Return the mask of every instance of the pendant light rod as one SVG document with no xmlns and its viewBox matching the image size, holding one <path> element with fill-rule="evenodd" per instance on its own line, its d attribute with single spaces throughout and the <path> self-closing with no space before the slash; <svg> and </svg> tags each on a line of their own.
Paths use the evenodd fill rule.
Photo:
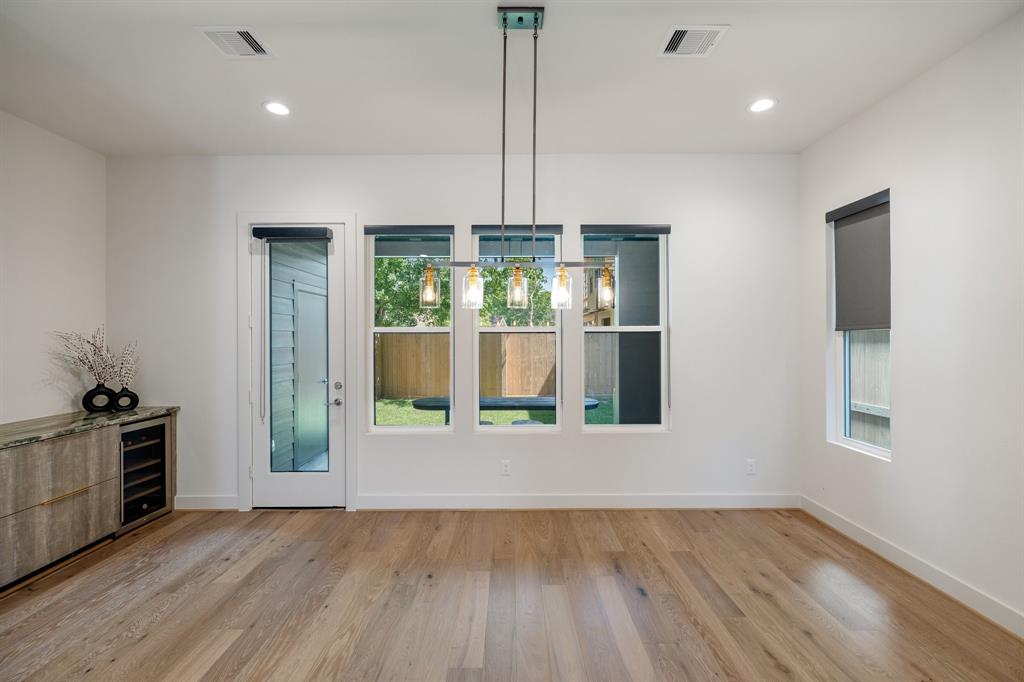
<svg viewBox="0 0 1024 682">
<path fill-rule="evenodd" d="M 536 262 L 536 240 L 537 234 L 536 211 L 536 158 L 537 136 L 537 77 L 538 43 L 539 14 L 535 12 L 533 28 L 533 100 L 532 123 L 532 205 L 531 220 L 532 226 L 531 230 L 532 240 L 532 262 Z"/>
<path fill-rule="evenodd" d="M 504 263 L 505 229 L 505 206 L 506 198 L 505 194 L 506 184 L 506 111 L 507 89 L 507 52 L 508 30 L 508 18 L 506 13 L 503 18 L 502 85 L 502 114 L 501 137 L 501 204 L 500 251 L 500 261 Z"/>
</svg>

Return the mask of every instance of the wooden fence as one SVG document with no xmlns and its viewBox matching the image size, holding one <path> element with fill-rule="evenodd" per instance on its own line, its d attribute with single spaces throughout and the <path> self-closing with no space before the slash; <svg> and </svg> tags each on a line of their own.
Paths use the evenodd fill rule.
<svg viewBox="0 0 1024 682">
<path fill-rule="evenodd" d="M 556 346 L 554 333 L 481 333 L 480 338 L 480 395 L 485 397 L 556 395 Z"/>
<path fill-rule="evenodd" d="M 403 399 L 448 395 L 450 372 L 449 338 L 447 334 L 417 333 L 386 333 L 374 335 L 375 395 L 376 399 Z M 554 333 L 481 333 L 480 338 L 480 394 L 489 397 L 542 395 L 554 395 L 556 383 L 556 358 L 555 337 Z"/>
<path fill-rule="evenodd" d="M 850 437 L 886 448 L 890 448 L 890 389 L 889 332 L 884 330 L 851 331 L 850 348 Z"/>
<path fill-rule="evenodd" d="M 401 399 L 449 395 L 450 368 L 449 335 L 444 333 L 385 333 L 374 335 L 375 395 L 377 399 Z"/>
</svg>

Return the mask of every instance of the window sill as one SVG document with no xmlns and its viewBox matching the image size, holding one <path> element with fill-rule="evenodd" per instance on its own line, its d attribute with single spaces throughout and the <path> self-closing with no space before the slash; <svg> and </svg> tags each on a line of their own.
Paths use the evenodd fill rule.
<svg viewBox="0 0 1024 682">
<path fill-rule="evenodd" d="M 671 431 L 667 425 L 630 425 L 608 425 L 592 426 L 584 425 L 580 431 L 584 434 L 644 434 L 649 433 L 653 434 L 664 433 Z"/>
<path fill-rule="evenodd" d="M 892 462 L 892 452 L 883 448 L 878 447 L 862 442 L 843 437 L 836 439 L 828 439 L 827 442 L 833 445 L 840 447 L 886 462 Z"/>
<path fill-rule="evenodd" d="M 455 433 L 453 426 L 426 426 L 422 427 L 402 426 L 372 426 L 367 429 L 365 433 L 370 436 L 385 435 L 411 435 L 415 436 L 432 435 L 451 435 Z"/>
<path fill-rule="evenodd" d="M 477 425 L 474 429 L 475 434 L 526 435 L 535 435 L 539 434 L 550 435 L 556 435 L 562 432 L 559 426 L 553 425 L 537 426 L 539 425 L 505 426 L 501 425 L 483 426 Z"/>
</svg>

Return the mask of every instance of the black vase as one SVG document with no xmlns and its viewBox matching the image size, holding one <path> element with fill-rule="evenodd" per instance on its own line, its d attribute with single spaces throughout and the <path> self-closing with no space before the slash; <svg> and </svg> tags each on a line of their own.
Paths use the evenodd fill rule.
<svg viewBox="0 0 1024 682">
<path fill-rule="evenodd" d="M 89 412 L 99 412 L 110 411 L 114 409 L 115 399 L 115 392 L 100 382 L 96 386 L 85 393 L 82 400 L 82 405 L 85 410 Z"/>
<path fill-rule="evenodd" d="M 113 409 L 117 411 L 130 411 L 135 409 L 139 404 L 140 399 L 136 393 L 123 386 L 120 391 L 116 393 L 113 399 Z"/>
</svg>

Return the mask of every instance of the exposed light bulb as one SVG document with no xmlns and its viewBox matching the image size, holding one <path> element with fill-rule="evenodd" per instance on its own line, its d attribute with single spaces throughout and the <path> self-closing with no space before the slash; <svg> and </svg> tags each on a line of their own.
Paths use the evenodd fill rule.
<svg viewBox="0 0 1024 682">
<path fill-rule="evenodd" d="M 523 269 L 520 265 L 513 268 L 513 273 L 508 282 L 507 295 L 507 308 L 527 308 L 529 304 L 528 280 L 523 277 Z"/>
<path fill-rule="evenodd" d="M 551 294 L 551 305 L 552 309 L 566 310 L 571 308 L 571 287 L 572 281 L 564 265 L 559 265 L 556 271 Z"/>
<path fill-rule="evenodd" d="M 434 273 L 433 266 L 428 264 L 426 268 L 424 276 L 421 280 L 420 293 L 420 307 L 425 308 L 434 308 L 439 307 L 440 299 Z"/>
<path fill-rule="evenodd" d="M 599 287 L 598 296 L 599 304 L 604 307 L 612 307 L 614 304 L 615 295 L 610 266 L 605 265 L 602 270 L 601 281 Z"/>
<path fill-rule="evenodd" d="M 463 279 L 463 290 L 462 304 L 463 308 L 472 309 L 480 309 L 483 305 L 484 293 L 483 280 L 478 269 L 475 265 L 471 265 Z"/>
</svg>

